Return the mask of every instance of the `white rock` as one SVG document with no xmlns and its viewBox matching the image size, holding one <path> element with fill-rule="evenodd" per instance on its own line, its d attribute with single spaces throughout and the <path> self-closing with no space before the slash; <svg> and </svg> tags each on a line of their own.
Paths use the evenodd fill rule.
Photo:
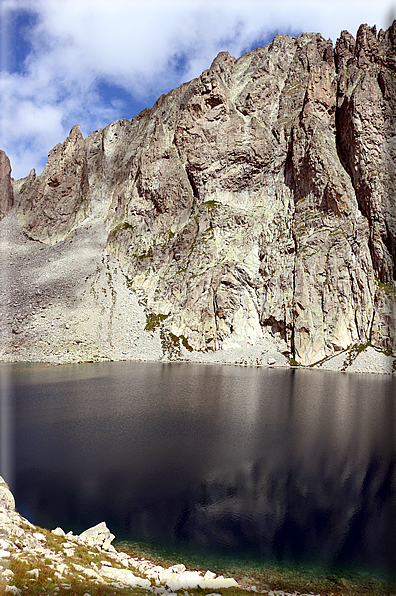
<svg viewBox="0 0 396 596">
<path fill-rule="evenodd" d="M 147 569 L 151 567 L 150 563 L 147 561 L 142 561 L 144 562 L 140 562 L 139 567 L 138 566 L 139 571 L 143 572 L 147 570 Z"/>
<path fill-rule="evenodd" d="M 201 589 L 216 589 L 234 587 L 238 587 L 238 584 L 235 579 L 231 578 L 224 578 L 223 576 L 219 576 L 212 579 L 203 580 L 198 584 Z"/>
<path fill-rule="evenodd" d="M 107 548 L 103 547 L 108 553 L 112 553 L 113 554 L 117 552 L 114 546 L 110 544 Z M 114 538 L 113 536 L 112 541 Z"/>
<path fill-rule="evenodd" d="M 34 532 L 36 533 L 33 533 L 33 536 L 38 540 L 42 541 L 46 541 L 46 538 L 44 534 L 38 532 Z"/>
<path fill-rule="evenodd" d="M 204 578 L 205 580 L 214 579 L 216 576 L 217 575 L 209 570 L 207 570 L 204 576 Z"/>
<path fill-rule="evenodd" d="M 86 567 L 83 571 L 83 572 L 87 577 L 92 578 L 96 578 L 98 577 L 98 573 L 95 571 L 91 569 L 87 568 Z"/>
<path fill-rule="evenodd" d="M 52 529 L 52 533 L 58 536 L 65 536 L 65 533 L 63 529 L 59 527 L 58 527 L 53 530 Z"/>
<path fill-rule="evenodd" d="M 111 542 L 115 537 L 114 535 L 110 534 L 110 537 L 106 539 L 103 543 L 102 547 L 104 550 L 108 550 L 112 547 Z"/>
<path fill-rule="evenodd" d="M 151 586 L 151 582 L 147 579 L 145 579 L 135 576 L 133 572 L 129 570 L 125 569 L 118 569 L 110 567 L 102 567 L 100 573 L 104 578 L 112 580 L 119 581 L 126 585 L 133 587 L 145 587 L 147 588 Z"/>
<path fill-rule="evenodd" d="M 166 584 L 171 590 L 175 591 L 183 589 L 190 589 L 198 587 L 200 582 L 204 581 L 202 576 L 199 572 L 193 571 L 185 571 L 181 573 L 170 573 L 166 580 Z M 163 578 L 165 574 L 161 574 L 161 581 Z"/>
<path fill-rule="evenodd" d="M 167 570 L 175 573 L 183 573 L 186 569 L 185 565 L 181 564 L 177 564 L 170 567 Z"/>
<path fill-rule="evenodd" d="M 58 572 L 61 574 L 68 570 L 68 565 L 61 563 L 56 566 L 57 573 Z"/>
<path fill-rule="evenodd" d="M 117 555 L 117 559 L 121 561 L 121 560 L 128 559 L 129 559 L 129 557 L 126 553 L 120 552 Z"/>
<path fill-rule="evenodd" d="M 4 559 L 10 557 L 10 552 L 6 550 L 0 550 L 0 559 Z"/>
<path fill-rule="evenodd" d="M 107 550 L 112 545 L 110 544 L 115 537 L 110 531 L 107 527 L 105 522 L 101 522 L 95 526 L 86 530 L 79 535 L 79 539 L 85 543 L 90 546 L 95 546 Z"/>
<path fill-rule="evenodd" d="M 0 506 L 7 510 L 15 511 L 15 500 L 7 484 L 4 479 L 0 475 Z"/>
</svg>

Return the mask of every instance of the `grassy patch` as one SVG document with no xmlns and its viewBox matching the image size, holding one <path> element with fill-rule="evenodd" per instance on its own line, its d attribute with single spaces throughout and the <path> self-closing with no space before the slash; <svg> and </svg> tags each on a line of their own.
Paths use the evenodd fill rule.
<svg viewBox="0 0 396 596">
<path fill-rule="evenodd" d="M 300 367 L 301 365 L 300 363 L 296 361 L 292 356 L 291 358 L 290 356 L 289 361 L 290 366 L 296 367 Z"/>
<path fill-rule="evenodd" d="M 380 290 L 384 292 L 387 297 L 390 298 L 396 299 L 396 289 L 392 284 L 386 283 L 381 282 L 377 277 L 376 279 L 377 283 Z"/>
<path fill-rule="evenodd" d="M 151 314 L 146 314 L 146 322 L 145 331 L 155 331 L 156 328 L 160 327 L 161 323 L 170 315 L 168 314 L 161 314 L 149 313 Z"/>
<path fill-rule="evenodd" d="M 160 336 L 163 353 L 171 360 L 177 360 L 181 359 L 181 353 L 180 338 L 174 334 L 161 329 Z"/>
<path fill-rule="evenodd" d="M 193 349 L 188 342 L 187 338 L 185 336 L 181 335 L 180 337 L 182 344 L 189 352 L 193 352 Z"/>
<path fill-rule="evenodd" d="M 127 222 L 123 222 L 114 228 L 113 229 L 110 233 L 110 234 L 114 239 L 118 234 L 118 233 L 123 231 L 130 230 L 132 231 L 134 229 L 132 225 Z"/>
</svg>

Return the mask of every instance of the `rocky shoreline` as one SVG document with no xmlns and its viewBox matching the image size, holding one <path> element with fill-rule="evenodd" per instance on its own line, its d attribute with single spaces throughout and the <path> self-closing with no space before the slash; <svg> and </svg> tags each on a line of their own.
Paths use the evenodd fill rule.
<svg viewBox="0 0 396 596">
<path fill-rule="evenodd" d="M 263 578 L 253 573 L 251 577 L 246 577 L 246 573 L 217 574 L 209 569 L 201 570 L 180 563 L 168 565 L 165 561 L 138 553 L 130 554 L 130 548 L 116 548 L 111 544 L 114 538 L 104 521 L 76 536 L 58 527 L 51 531 L 35 526 L 16 511 L 14 498 L 6 482 L 0 476 L 0 596 L 12 595 L 27 596 L 50 594 L 54 596 L 72 595 L 85 596 L 123 596 L 134 594 L 164 596 L 243 596 L 249 593 L 258 593 L 267 596 L 359 596 L 367 594 L 374 596 L 394 596 L 386 581 L 367 577 L 359 581 L 342 577 L 303 577 L 282 576 L 278 573 L 268 572 Z M 300 587 L 304 584 L 310 588 L 305 591 Z"/>
<path fill-rule="evenodd" d="M 181 593 L 186 596 L 198 589 L 205 592 L 208 596 L 214 596 L 214 591 L 227 589 L 227 593 L 257 592 L 271 596 L 297 596 L 298 592 L 290 593 L 279 590 L 259 590 L 254 586 L 240 585 L 234 578 L 217 575 L 208 569 L 204 572 L 187 570 L 183 563 L 166 568 L 141 558 L 131 557 L 126 553 L 118 551 L 111 544 L 115 537 L 111 533 L 104 522 L 77 535 L 70 532 L 66 533 L 60 528 L 49 531 L 35 526 L 16 512 L 13 496 L 4 480 L 0 476 L 0 594 L 12 594 L 16 595 L 45 593 L 50 594 L 82 594 L 91 596 L 95 594 L 105 594 L 150 593 L 161 596 L 169 596 Z"/>
</svg>

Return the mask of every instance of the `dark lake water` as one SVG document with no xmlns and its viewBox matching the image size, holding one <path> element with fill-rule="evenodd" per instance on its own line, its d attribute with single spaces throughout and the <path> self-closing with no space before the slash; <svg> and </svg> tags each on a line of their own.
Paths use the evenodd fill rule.
<svg viewBox="0 0 396 596">
<path fill-rule="evenodd" d="M 396 378 L 333 373 L 308 370 L 283 370 L 185 364 L 136 363 L 107 363 L 49 367 L 41 365 L 1 365 L 1 471 L 13 488 L 19 512 L 34 523 L 51 529 L 57 526 L 77 533 L 103 520 L 119 540 L 141 541 L 196 553 L 202 552 L 260 561 L 302 563 L 393 574 L 396 568 Z"/>
</svg>

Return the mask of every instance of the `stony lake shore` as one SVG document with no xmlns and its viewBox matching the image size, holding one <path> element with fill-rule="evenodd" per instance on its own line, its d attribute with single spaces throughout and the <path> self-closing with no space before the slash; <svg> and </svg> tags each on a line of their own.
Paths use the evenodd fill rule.
<svg viewBox="0 0 396 596">
<path fill-rule="evenodd" d="M 272 568 L 247 576 L 248 571 L 239 569 L 227 574 L 216 574 L 211 569 L 202 570 L 150 556 L 144 556 L 130 545 L 121 545 L 116 548 L 111 544 L 115 537 L 103 522 L 77 535 L 59 528 L 48 530 L 35 526 L 16 511 L 14 498 L 5 481 L 0 476 L 0 595 L 45 595 L 111 596 L 133 594 L 152 594 L 160 596 L 194 596 L 202 593 L 208 596 L 241 596 L 248 593 L 259 593 L 268 596 L 338 596 L 370 594 L 374 596 L 386 596 L 392 594 L 386 580 L 365 577 L 347 579 L 341 576 L 292 574 L 288 572 L 281 573 Z"/>
</svg>

